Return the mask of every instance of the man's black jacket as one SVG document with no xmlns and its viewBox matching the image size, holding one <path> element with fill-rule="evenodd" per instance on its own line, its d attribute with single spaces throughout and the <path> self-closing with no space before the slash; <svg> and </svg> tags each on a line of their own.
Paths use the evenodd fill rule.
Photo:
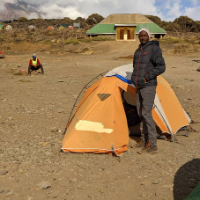
<svg viewBox="0 0 200 200">
<path fill-rule="evenodd" d="M 165 71 L 165 67 L 166 68 L 164 59 L 162 56 L 162 52 L 159 46 L 159 42 L 157 41 L 150 41 L 143 46 L 140 44 L 138 49 L 135 51 L 133 63 L 133 71 L 131 79 L 134 85 L 139 89 L 148 86 L 156 86 L 157 84 L 157 76 L 161 74 Z"/>
</svg>

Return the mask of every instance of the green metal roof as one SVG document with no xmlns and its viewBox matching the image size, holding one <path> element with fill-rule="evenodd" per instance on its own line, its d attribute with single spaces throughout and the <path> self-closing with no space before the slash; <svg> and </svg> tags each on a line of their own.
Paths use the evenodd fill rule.
<svg viewBox="0 0 200 200">
<path fill-rule="evenodd" d="M 116 24 L 98 24 L 96 25 L 85 33 L 88 35 L 92 35 L 107 34 L 116 34 L 115 25 Z M 152 23 L 139 23 L 138 25 L 137 23 L 136 30 L 136 34 L 138 34 L 139 30 L 142 28 L 148 28 L 151 34 L 166 34 L 166 31 L 157 25 L 158 24 Z"/>
<path fill-rule="evenodd" d="M 147 28 L 150 32 L 152 34 L 166 34 L 167 32 L 156 24 L 154 23 L 140 23 L 142 24 L 137 24 L 136 29 L 136 34 L 138 34 L 139 30 L 142 28 Z"/>
<path fill-rule="evenodd" d="M 85 33 L 89 35 L 102 34 L 116 34 L 115 25 L 113 24 L 98 24 L 96 25 L 92 28 Z"/>
</svg>

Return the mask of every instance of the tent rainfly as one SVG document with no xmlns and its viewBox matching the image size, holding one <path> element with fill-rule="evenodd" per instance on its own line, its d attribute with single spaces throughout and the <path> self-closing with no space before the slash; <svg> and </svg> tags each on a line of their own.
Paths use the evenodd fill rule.
<svg viewBox="0 0 200 200">
<path fill-rule="evenodd" d="M 48 29 L 49 30 L 54 30 L 54 27 L 53 26 L 49 26 Z"/>
</svg>

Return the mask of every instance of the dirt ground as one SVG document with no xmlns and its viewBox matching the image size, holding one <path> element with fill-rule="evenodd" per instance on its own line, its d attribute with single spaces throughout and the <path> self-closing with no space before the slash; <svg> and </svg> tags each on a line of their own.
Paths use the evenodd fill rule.
<svg viewBox="0 0 200 200">
<path fill-rule="evenodd" d="M 123 153 L 121 160 L 110 155 L 63 153 L 59 153 L 64 131 L 70 112 L 78 94 L 82 89 L 92 78 L 105 71 L 110 70 L 121 65 L 131 63 L 132 59 L 127 59 L 132 56 L 137 46 L 137 42 L 126 42 L 104 41 L 104 42 L 91 42 L 89 50 L 84 53 L 65 53 L 55 54 L 49 51 L 40 51 L 36 45 L 26 53 L 11 53 L 4 58 L 0 60 L 0 166 L 0 199 L 5 200 L 97 200 L 123 199 L 130 200 L 182 200 L 193 190 L 200 180 L 200 127 L 199 123 L 200 109 L 199 93 L 200 89 L 200 72 L 195 71 L 199 66 L 191 60 L 200 58 L 198 53 L 179 55 L 167 54 L 167 50 L 163 48 L 163 53 L 168 70 L 163 75 L 171 85 L 182 105 L 194 122 L 191 126 L 197 131 L 181 136 L 177 136 L 178 142 L 171 142 L 163 140 L 158 140 L 158 154 L 138 154 L 136 148 L 130 148 L 128 152 Z M 32 53 L 36 53 L 44 67 L 45 74 L 35 73 L 27 77 L 27 66 Z M 130 138 L 130 144 L 135 144 L 135 140 Z"/>
</svg>

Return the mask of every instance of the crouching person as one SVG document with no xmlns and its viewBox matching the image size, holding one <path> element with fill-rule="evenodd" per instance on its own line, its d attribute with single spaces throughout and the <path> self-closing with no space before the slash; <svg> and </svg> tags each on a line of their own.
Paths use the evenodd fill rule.
<svg viewBox="0 0 200 200">
<path fill-rule="evenodd" d="M 36 70 L 41 69 L 41 73 L 44 74 L 43 66 L 42 65 L 39 60 L 36 56 L 36 54 L 33 54 L 32 59 L 30 59 L 29 64 L 28 71 L 28 75 L 31 75 L 31 72 Z"/>
</svg>

